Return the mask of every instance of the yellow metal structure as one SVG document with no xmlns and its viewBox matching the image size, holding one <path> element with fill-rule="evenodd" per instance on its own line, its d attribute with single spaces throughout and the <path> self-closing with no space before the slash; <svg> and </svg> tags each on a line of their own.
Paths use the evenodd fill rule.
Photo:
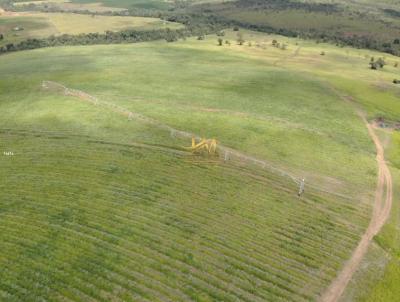
<svg viewBox="0 0 400 302">
<path fill-rule="evenodd" d="M 196 143 L 196 140 L 193 136 L 192 141 L 192 143 L 191 147 L 186 148 L 190 150 L 194 153 L 204 151 L 208 152 L 208 154 L 216 154 L 217 142 L 215 139 L 204 139 L 206 138 L 201 139 L 199 143 Z"/>
</svg>

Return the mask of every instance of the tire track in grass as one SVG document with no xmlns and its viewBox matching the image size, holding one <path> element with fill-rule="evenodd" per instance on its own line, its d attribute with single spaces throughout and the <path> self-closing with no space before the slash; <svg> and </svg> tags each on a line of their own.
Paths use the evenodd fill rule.
<svg viewBox="0 0 400 302">
<path fill-rule="evenodd" d="M 355 104 L 351 96 L 344 96 L 333 89 L 343 100 L 355 106 L 357 115 L 360 117 L 367 128 L 369 135 L 376 147 L 376 159 L 378 166 L 378 176 L 372 217 L 369 225 L 351 256 L 335 279 L 321 296 L 319 301 L 326 302 L 335 302 L 339 300 L 368 250 L 368 248 L 375 235 L 378 234 L 390 215 L 393 197 L 392 186 L 392 177 L 389 169 L 386 163 L 384 153 L 384 148 L 380 140 L 376 134 L 372 125 L 367 120 L 365 113 Z"/>
<path fill-rule="evenodd" d="M 255 301 L 254 298 L 250 300 L 247 301 Z M 103 217 L 104 221 L 106 221 L 105 217 L 104 219 Z M 152 234 L 151 232 L 150 234 Z M 52 205 L 52 207 L 53 207 L 53 206 Z M 101 211 L 100 210 L 100 212 L 101 212 Z M 138 233 L 138 235 L 139 235 L 139 234 Z M 179 251 L 178 250 L 178 252 L 179 252 Z"/>
<path fill-rule="evenodd" d="M 229 286 L 221 287 L 221 284 L 217 284 L 223 280 L 218 280 L 217 276 L 212 275 L 206 272 L 199 271 L 199 269 L 193 266 L 187 264 L 177 257 L 172 257 L 164 254 L 161 248 L 156 249 L 147 245 L 139 245 L 135 242 L 123 240 L 129 245 L 129 248 L 124 246 L 118 246 L 109 241 L 120 239 L 117 236 L 107 231 L 98 230 L 97 228 L 81 225 L 74 225 L 80 229 L 70 227 L 70 228 L 58 225 L 51 225 L 55 228 L 66 231 L 71 234 L 75 234 L 79 237 L 83 237 L 93 242 L 97 242 L 102 245 L 108 245 L 113 249 L 123 251 L 128 255 L 133 253 L 137 256 L 137 252 L 141 251 L 141 257 L 147 258 L 157 264 L 156 257 L 149 258 L 148 255 L 158 256 L 164 260 L 169 260 L 169 264 L 172 270 L 177 274 L 182 273 L 181 276 L 185 275 L 184 270 L 191 271 L 191 276 L 192 286 L 196 286 L 200 288 L 202 292 L 207 291 L 210 295 L 225 296 L 224 301 L 233 301 L 235 300 L 234 296 L 241 297 L 229 290 Z M 247 301 L 262 301 L 254 298 L 251 300 Z M 215 283 L 209 283 L 213 278 Z M 131 248 L 138 246 L 135 251 Z M 31 220 L 30 221 L 36 222 L 39 220 Z M 19 217 L 13 216 L 15 220 Z M 168 264 L 164 262 L 164 266 Z M 86 232 L 81 231 L 86 229 Z M 228 298 L 229 296 L 229 300 L 225 300 Z M 100 236 L 95 236 L 96 234 Z"/>
</svg>

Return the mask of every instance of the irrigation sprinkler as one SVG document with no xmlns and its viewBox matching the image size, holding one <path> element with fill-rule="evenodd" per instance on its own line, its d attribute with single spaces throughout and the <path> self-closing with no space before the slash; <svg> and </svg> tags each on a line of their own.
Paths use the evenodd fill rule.
<svg viewBox="0 0 400 302">
<path fill-rule="evenodd" d="M 224 160 L 225 162 L 229 160 L 229 154 L 230 156 L 229 151 L 225 151 L 224 158 Z"/>
<path fill-rule="evenodd" d="M 42 84 L 43 89 L 56 91 L 69 96 L 81 97 L 81 99 L 106 107 L 120 113 L 124 113 L 124 116 L 128 111 L 128 119 L 135 119 L 158 127 L 169 132 L 171 136 L 182 138 L 192 138 L 192 146 L 184 148 L 191 151 L 194 153 L 199 152 L 206 152 L 210 154 L 217 154 L 217 141 L 214 139 L 203 139 L 192 133 L 175 129 L 159 121 L 128 110 L 109 102 L 101 100 L 82 91 L 71 89 L 59 83 L 48 81 L 43 81 Z M 227 148 L 222 145 L 218 144 L 218 151 L 224 152 L 224 160 L 240 160 L 245 162 L 248 164 L 254 164 L 283 177 L 291 179 L 296 185 L 300 185 L 298 195 L 301 196 L 304 192 L 305 180 L 300 180 L 294 175 L 270 164 L 264 161 L 259 160 L 253 157 L 232 149 Z M 337 196 L 341 198 L 347 198 L 349 197 L 328 190 L 312 184 L 308 184 L 308 187 L 319 191 Z M 199 143 L 195 142 L 199 140 L 201 141 Z"/>
<path fill-rule="evenodd" d="M 305 183 L 305 179 L 303 178 L 300 182 L 298 196 L 301 197 L 304 192 Z"/>
<path fill-rule="evenodd" d="M 190 150 L 194 153 L 205 151 L 209 153 L 207 154 L 216 154 L 217 142 L 215 139 L 204 139 L 206 138 L 201 139 L 199 143 L 196 142 L 196 138 L 194 137 L 192 137 L 192 143 L 191 147 L 186 147 L 184 148 Z"/>
</svg>

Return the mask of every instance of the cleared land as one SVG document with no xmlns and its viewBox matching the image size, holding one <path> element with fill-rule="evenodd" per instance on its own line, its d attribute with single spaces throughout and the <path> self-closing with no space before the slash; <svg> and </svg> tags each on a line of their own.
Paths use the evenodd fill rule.
<svg viewBox="0 0 400 302">
<path fill-rule="evenodd" d="M 0 16 L 0 33 L 4 34 L 4 39 L 0 41 L 0 46 L 21 41 L 30 38 L 34 38 L 47 37 L 51 35 L 91 33 L 102 33 L 108 30 L 113 31 L 117 31 L 126 29 L 149 30 L 163 28 L 170 28 L 172 29 L 181 27 L 180 24 L 161 20 L 157 18 L 137 17 L 103 16 L 96 16 L 67 13 L 17 13 L 17 16 Z M 15 29 L 20 27 L 20 31 Z"/>
<path fill-rule="evenodd" d="M 54 26 L 59 33 L 75 34 L 86 33 L 93 33 L 95 32 L 102 33 L 108 30 L 115 31 L 126 29 L 149 30 L 159 28 L 177 28 L 181 26 L 180 24 L 164 21 L 157 18 L 139 17 L 102 16 L 95 16 L 75 14 L 55 13 L 39 13 L 34 16 L 46 19 Z"/>
<path fill-rule="evenodd" d="M 27 15 L 25 16 L 0 16 L 0 32 L 4 35 L 4 39 L 0 41 L 1 46 L 12 43 L 24 40 L 28 38 L 37 37 L 47 37 L 58 33 L 57 29 L 53 26 L 49 22 L 46 18 L 40 18 L 32 16 Z M 15 30 L 17 27 L 23 30 Z"/>
<path fill-rule="evenodd" d="M 226 301 L 306 301 L 318 299 L 350 257 L 370 222 L 377 174 L 374 146 L 363 123 L 352 106 L 342 100 L 338 92 L 355 97 L 372 117 L 380 114 L 390 119 L 399 115 L 398 88 L 390 83 L 399 73 L 393 65 L 397 58 L 387 57 L 388 65 L 381 72 L 368 70 L 369 57 L 381 54 L 362 50 L 336 48 L 330 45 L 247 32 L 243 36 L 252 46 L 235 45 L 236 33 L 228 32 L 224 39 L 231 40 L 231 45 L 218 46 L 215 36 L 199 41 L 192 39 L 171 44 L 159 42 L 130 45 L 56 48 L 9 54 L 0 57 L 0 152 L 13 152 L 13 156 L 0 156 L 1 193 L 0 214 L 0 294 L 3 299 L 19 301 L 33 296 L 56 300 L 99 301 L 119 300 Z M 298 178 L 307 177 L 306 194 L 301 199 L 297 198 L 297 184 L 273 170 L 238 161 L 227 161 L 188 154 L 181 149 L 191 141 L 171 136 L 170 132 L 134 119 L 130 120 L 106 108 L 40 88 L 43 79 L 59 82 L 181 130 L 192 132 L 208 138 L 215 137 L 220 143 L 260 159 Z M 273 38 L 288 45 L 287 51 L 270 46 Z"/>
<path fill-rule="evenodd" d="M 123 8 L 112 7 L 104 6 L 101 2 L 85 3 L 75 3 L 70 1 L 60 0 L 50 0 L 48 1 L 32 1 L 14 2 L 13 5 L 18 8 L 22 6 L 29 10 L 30 5 L 37 5 L 46 6 L 46 8 L 56 8 L 67 11 L 79 11 L 102 12 L 113 12 L 126 10 Z"/>
<path fill-rule="evenodd" d="M 371 1 L 327 1 L 323 2 L 310 0 L 300 1 L 283 0 L 279 1 L 269 0 L 262 1 L 252 0 L 236 0 L 238 1 L 212 4 L 203 4 L 192 6 L 191 9 L 199 13 L 208 14 L 216 19 L 224 19 L 252 29 L 258 28 L 262 31 L 282 33 L 288 36 L 301 36 L 305 38 L 311 38 L 343 44 L 361 48 L 379 49 L 381 51 L 393 54 L 400 54 L 399 32 L 400 28 L 400 13 L 398 6 L 392 5 L 375 3 Z"/>
</svg>

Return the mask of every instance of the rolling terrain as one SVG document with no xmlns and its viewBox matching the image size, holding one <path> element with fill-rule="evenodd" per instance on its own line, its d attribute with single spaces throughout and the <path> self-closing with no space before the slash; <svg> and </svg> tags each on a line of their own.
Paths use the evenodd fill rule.
<svg viewBox="0 0 400 302">
<path fill-rule="evenodd" d="M 67 35 L 71 41 L 80 36 L 82 44 L 97 44 L 82 39 L 107 31 L 116 31 L 113 40 L 104 39 L 109 45 L 70 45 L 4 53 L 0 60 L 0 301 L 389 301 L 396 301 L 399 295 L 400 227 L 399 181 L 400 177 L 400 84 L 399 57 L 374 50 L 350 48 L 341 43 L 325 43 L 350 32 L 373 39 L 377 49 L 390 40 L 390 50 L 397 50 L 396 38 L 400 24 L 396 18 L 398 1 L 375 2 L 370 0 L 338 1 L 219 1 L 107 0 L 95 3 L 89 0 L 66 2 L 55 0 L 48 4 L 37 0 L 35 4 L 0 0 L 0 5 L 15 6 L 17 11 L 1 11 L 0 32 L 5 34 L 0 46 L 36 38 Z M 216 152 L 191 152 L 192 136 L 198 143 L 202 138 L 217 141 Z M 299 33 L 295 38 L 249 30 L 249 28 L 270 32 Z M 119 40 L 115 37 L 134 36 L 135 31 L 143 33 L 137 40 Z M 169 39 L 168 35 L 190 27 L 190 31 Z M 305 185 L 304 194 L 298 193 L 303 180 Z M 127 41 L 150 41 L 132 44 Z M 203 34 L 213 30 L 219 34 Z M 155 34 L 147 39 L 146 32 Z"/>
<path fill-rule="evenodd" d="M 99 16 L 83 15 L 67 13 L 51 13 L 29 12 L 23 12 L 0 17 L 0 33 L 4 34 L 4 39 L 0 40 L 0 47 L 12 43 L 17 43 L 30 38 L 45 38 L 51 36 L 59 36 L 65 34 L 75 35 L 86 33 L 103 33 L 107 31 L 136 30 L 140 31 L 147 30 L 165 29 L 168 28 L 172 29 L 181 28 L 181 24 L 160 20 L 159 18 L 143 17 Z"/>
<path fill-rule="evenodd" d="M 8 301 L 32 300 L 36 297 L 49 300 L 96 301 L 122 300 L 177 301 L 197 300 L 252 301 L 274 300 L 305 301 L 318 299 L 333 280 L 355 248 L 368 225 L 372 213 L 376 176 L 375 151 L 365 126 L 352 106 L 341 98 L 342 94 L 355 95 L 371 117 L 380 113 L 388 117 L 397 115 L 400 106 L 393 107 L 396 88 L 389 81 L 398 71 L 390 65 L 377 72 L 369 70 L 366 55 L 377 55 L 368 51 L 337 48 L 327 45 L 244 31 L 246 41 L 252 41 L 252 47 L 233 44 L 236 33 L 227 32 L 226 39 L 232 41 L 231 46 L 218 46 L 214 35 L 201 42 L 195 39 L 170 44 L 159 42 L 112 46 L 60 47 L 1 55 L 1 149 L 14 155 L 1 156 L 1 271 L 0 294 Z M 183 148 L 190 145 L 190 139 L 176 136 L 162 128 L 139 119 L 130 119 L 106 107 L 41 87 L 44 80 L 54 81 L 89 94 L 104 102 L 122 107 L 175 129 L 217 139 L 218 143 L 268 163 L 261 166 L 242 159 L 194 156 Z M 291 179 L 306 178 L 306 195 L 297 198 L 298 185 Z M 375 91 L 383 102 L 376 104 L 361 95 L 367 90 Z M 270 46 L 273 38 L 288 44 L 286 51 Z M 381 91 L 374 86 L 387 82 L 387 89 Z"/>
</svg>

